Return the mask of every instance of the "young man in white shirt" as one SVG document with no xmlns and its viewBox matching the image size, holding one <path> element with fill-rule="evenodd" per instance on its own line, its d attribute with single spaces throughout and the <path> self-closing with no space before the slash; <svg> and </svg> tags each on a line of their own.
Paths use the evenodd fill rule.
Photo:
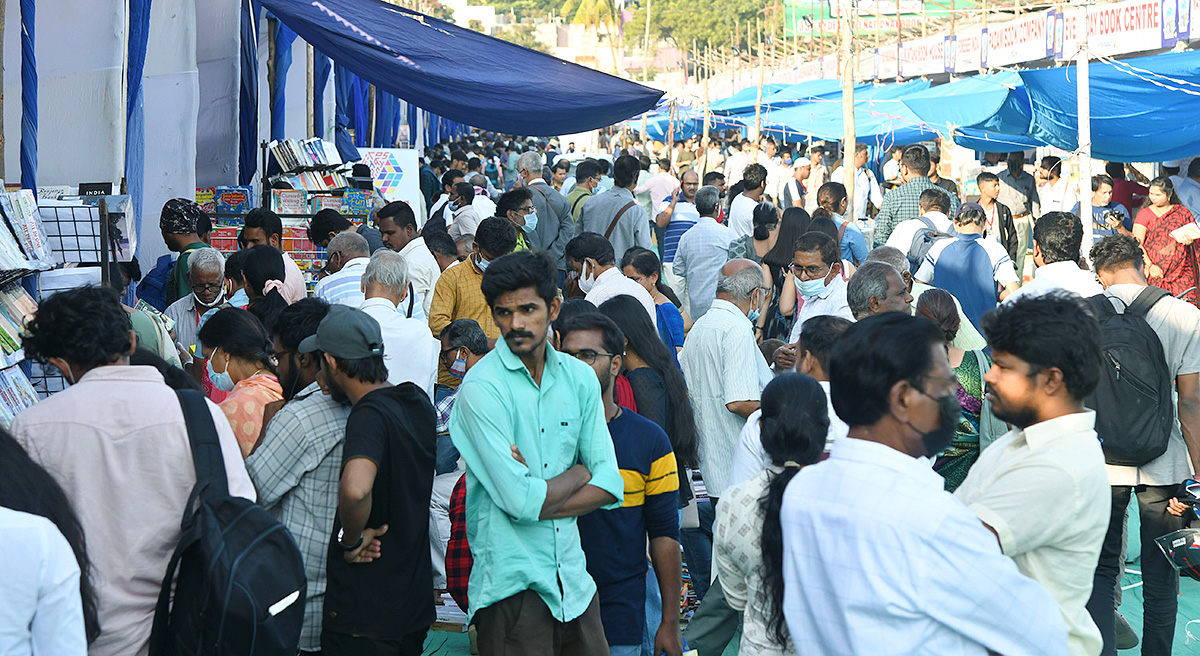
<svg viewBox="0 0 1200 656">
<path fill-rule="evenodd" d="M 787 342 L 794 344 L 800 339 L 803 324 L 810 318 L 825 315 L 837 316 L 853 321 L 854 317 L 849 307 L 846 296 L 847 283 L 844 279 L 839 249 L 833 238 L 823 233 L 809 232 L 797 239 L 791 271 L 797 292 L 804 302 L 797 313 L 793 329 Z M 780 307 L 785 314 L 791 313 L 791 308 Z M 785 295 L 784 301 L 789 300 Z"/>
<path fill-rule="evenodd" d="M 629 295 L 639 301 L 646 310 L 652 324 L 656 324 L 656 310 L 653 298 L 640 284 L 626 277 L 616 265 L 615 254 L 612 244 L 600 234 L 585 231 L 568 242 L 564 252 L 567 266 L 579 273 L 579 289 L 585 293 L 585 299 L 597 307 L 605 301 L 619 295 Z"/>
<path fill-rule="evenodd" d="M 760 164 L 751 164 L 746 168 L 743 179 L 744 191 L 735 198 L 730 204 L 728 224 L 733 230 L 736 238 L 751 234 L 753 230 L 753 210 L 764 198 L 768 173 L 767 168 Z"/>
<path fill-rule="evenodd" d="M 995 535 L 1004 554 L 1012 558 L 1021 572 L 1042 584 L 1055 597 L 1068 628 L 1068 642 L 1071 655 L 1100 654 L 1102 635 L 1087 610 L 1094 570 L 1109 525 L 1110 495 L 1104 457 L 1095 429 L 1096 413 L 1084 407 L 1084 398 L 1094 390 L 1100 378 L 1100 326 L 1082 299 L 1062 291 L 1010 301 L 985 317 L 983 327 L 995 364 L 983 377 L 994 415 L 1014 428 L 983 451 L 955 493 Z"/>
<path fill-rule="evenodd" d="M 878 209 L 882 207 L 883 195 L 878 181 L 873 172 L 865 166 L 868 159 L 868 146 L 864 143 L 856 144 L 852 162 L 855 169 L 855 182 L 853 192 L 853 213 L 855 219 L 865 219 L 868 215 L 868 201 Z M 839 166 L 830 177 L 829 181 L 845 184 L 843 166 Z"/>
<path fill-rule="evenodd" d="M 927 189 L 919 196 L 919 206 L 921 213 L 921 217 L 903 221 L 897 225 L 884 245 L 894 247 L 906 254 L 910 252 L 913 240 L 920 229 L 930 227 L 936 231 L 948 234 L 954 234 L 953 223 L 947 215 L 950 204 L 949 196 L 943 191 L 939 189 Z"/>
<path fill-rule="evenodd" d="M 948 360 L 942 332 L 929 321 L 899 313 L 883 313 L 853 324 L 835 345 L 829 367 L 832 402 L 838 414 L 850 427 L 847 437 L 834 443 L 829 459 L 801 469 L 787 486 L 780 514 L 783 543 L 784 616 L 798 654 L 988 654 L 1060 656 L 1068 654 L 1066 626 L 1052 596 L 1036 582 L 1022 575 L 1012 560 L 1003 555 L 995 538 L 969 509 L 944 489 L 944 480 L 922 459 L 934 457 L 951 443 L 962 411 L 956 395 L 957 380 Z"/>
<path fill-rule="evenodd" d="M 1071 181 L 1061 177 L 1062 165 L 1061 158 L 1054 156 L 1047 156 L 1042 158 L 1040 164 L 1035 173 L 1038 180 L 1042 181 L 1038 193 L 1041 202 L 1040 207 L 1042 215 L 1054 211 L 1069 211 L 1078 201 Z"/>
<path fill-rule="evenodd" d="M 1044 294 L 1056 291 L 1067 291 L 1086 299 L 1104 291 L 1091 271 L 1080 268 L 1081 247 L 1084 237 L 1083 224 L 1075 214 L 1064 212 L 1049 212 L 1036 221 L 1033 232 L 1034 245 L 1033 252 L 1034 262 L 1037 267 L 1034 271 L 1034 279 L 1007 297 L 1004 303 L 1009 303 L 1019 298 Z"/>
</svg>

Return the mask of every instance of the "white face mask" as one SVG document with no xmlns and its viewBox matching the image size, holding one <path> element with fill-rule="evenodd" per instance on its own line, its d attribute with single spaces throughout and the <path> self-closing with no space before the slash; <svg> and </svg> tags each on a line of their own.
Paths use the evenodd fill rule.
<svg viewBox="0 0 1200 656">
<path fill-rule="evenodd" d="M 585 261 L 583 265 L 583 270 L 584 274 L 580 276 L 579 285 L 580 290 L 586 294 L 591 291 L 595 284 L 594 268 L 592 268 L 590 273 L 588 273 L 589 268 L 589 264 Z"/>
</svg>

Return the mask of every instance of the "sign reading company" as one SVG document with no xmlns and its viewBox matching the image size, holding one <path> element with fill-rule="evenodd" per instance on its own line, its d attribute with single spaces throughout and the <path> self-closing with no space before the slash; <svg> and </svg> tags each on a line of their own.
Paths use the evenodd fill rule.
<svg viewBox="0 0 1200 656">
<path fill-rule="evenodd" d="M 1057 12 L 1047 11 L 1034 13 L 1022 18 L 998 25 L 990 25 L 985 31 L 981 58 L 983 67 L 994 67 L 1038 60 L 1054 54 L 1054 24 Z"/>
</svg>

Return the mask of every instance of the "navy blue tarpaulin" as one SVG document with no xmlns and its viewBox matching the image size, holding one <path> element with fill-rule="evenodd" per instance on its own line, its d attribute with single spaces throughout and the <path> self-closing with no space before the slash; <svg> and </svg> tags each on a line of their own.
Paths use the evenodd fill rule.
<svg viewBox="0 0 1200 656">
<path fill-rule="evenodd" d="M 580 132 L 610 125 L 653 108 L 664 93 L 378 0 L 262 0 L 261 4 L 313 47 L 379 88 L 435 114 L 477 128 L 521 135 L 556 135 Z"/>
</svg>

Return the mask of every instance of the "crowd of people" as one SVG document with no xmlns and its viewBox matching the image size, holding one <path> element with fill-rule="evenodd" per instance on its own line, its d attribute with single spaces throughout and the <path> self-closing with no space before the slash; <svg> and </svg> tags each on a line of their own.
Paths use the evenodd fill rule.
<svg viewBox="0 0 1200 656">
<path fill-rule="evenodd" d="M 1180 574 L 1154 539 L 1184 527 L 1189 513 L 1181 483 L 1200 467 L 1200 315 L 1192 199 L 1200 198 L 1200 159 L 1139 185 L 1119 163 L 1092 178 L 1092 217 L 1081 219 L 1057 158 L 1045 157 L 1030 176 L 1022 153 L 985 155 L 974 201 L 937 172 L 938 154 L 919 144 L 893 150 L 878 179 L 861 144 L 838 163 L 835 148 L 744 140 L 659 147 L 605 135 L 602 153 L 577 153 L 574 144 L 479 138 L 429 149 L 421 167 L 422 201 L 380 203 L 361 226 L 327 209 L 308 223 L 308 238 L 326 251 L 312 294 L 282 244 L 283 222 L 268 209 L 246 215 L 237 251 L 226 256 L 208 244 L 211 220 L 192 200 L 174 199 L 161 209 L 161 236 L 178 258 L 165 280 L 163 308 L 125 305 L 132 276 L 114 276 L 114 288 L 77 288 L 44 298 L 24 334 L 25 355 L 61 372 L 70 386 L 20 413 L 0 442 L 0 653 L 148 654 L 159 595 L 198 476 L 178 390 L 200 390 L 215 426 L 230 495 L 258 503 L 294 538 L 307 581 L 297 648 L 301 654 L 421 654 L 443 590 L 466 612 L 474 649 L 485 656 L 538 654 L 719 655 L 737 638 L 740 654 L 1111 654 L 1140 640 L 1144 655 L 1171 654 Z M 1140 516 L 1144 622 L 1139 636 L 1118 613 L 1131 496 Z M 700 606 L 681 631 L 680 598 L 689 586 Z M 854 190 L 842 185 L 841 165 L 856 168 Z"/>
</svg>

